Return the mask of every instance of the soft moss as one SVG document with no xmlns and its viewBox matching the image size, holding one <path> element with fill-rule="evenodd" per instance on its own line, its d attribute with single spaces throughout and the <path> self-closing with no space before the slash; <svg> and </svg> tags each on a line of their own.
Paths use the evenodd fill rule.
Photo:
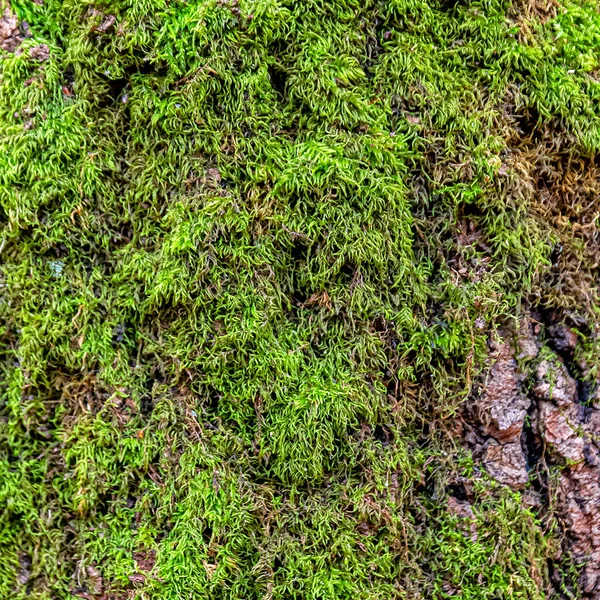
<svg viewBox="0 0 600 600">
<path fill-rule="evenodd" d="M 553 595 L 548 564 L 571 586 L 569 559 L 553 562 L 559 534 L 514 495 L 487 479 L 453 435 L 453 422 L 485 362 L 488 334 L 531 302 L 560 307 L 551 285 L 570 267 L 556 268 L 556 248 L 567 247 L 572 265 L 593 243 L 547 213 L 536 174 L 543 165 L 564 165 L 566 160 L 596 160 L 600 145 L 600 15 L 594 2 L 571 1 L 542 10 L 525 0 L 451 2 L 439 0 L 185 0 L 14 1 L 11 9 L 30 29 L 16 52 L 3 52 L 0 64 L 0 320 L 0 504 L 0 595 L 5 598 L 304 598 L 545 598 Z M 478 536 L 448 511 L 447 498 L 463 477 L 475 482 L 474 516 Z M 592 269 L 569 306 L 593 323 L 598 313 Z M 49 47 L 48 59 L 32 58 L 41 43 Z"/>
</svg>

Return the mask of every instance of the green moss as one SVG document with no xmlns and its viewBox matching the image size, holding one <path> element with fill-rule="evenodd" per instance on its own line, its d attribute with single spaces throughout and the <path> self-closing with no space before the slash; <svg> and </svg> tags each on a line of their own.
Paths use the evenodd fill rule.
<svg viewBox="0 0 600 600">
<path fill-rule="evenodd" d="M 567 2 L 548 21 L 517 2 L 217 0 L 82 2 L 13 2 L 13 11 L 32 29 L 17 53 L 3 53 L 0 65 L 0 204 L 2 263 L 0 267 L 0 504 L 0 596 L 7 598 L 131 597 L 140 598 L 549 598 L 547 560 L 558 541 L 519 500 L 479 474 L 451 434 L 452 421 L 484 362 L 487 334 L 531 297 L 542 297 L 554 245 L 563 234 L 538 212 L 524 174 L 530 167 L 523 145 L 554 131 L 556 146 L 574 156 L 595 156 L 600 147 L 599 65 L 600 18 L 593 2 Z M 447 486 L 464 476 L 476 482 L 477 541 L 446 508 Z M 146 571 L 135 562 L 135 552 L 157 552 Z M 31 58 L 30 48 L 47 43 L 49 59 Z M 577 309 L 596 315 L 595 299 Z"/>
</svg>

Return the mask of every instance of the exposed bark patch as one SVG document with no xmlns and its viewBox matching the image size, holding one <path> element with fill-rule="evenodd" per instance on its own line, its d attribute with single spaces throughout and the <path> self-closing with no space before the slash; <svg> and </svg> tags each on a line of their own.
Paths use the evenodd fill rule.
<svg viewBox="0 0 600 600">
<path fill-rule="evenodd" d="M 540 338 L 542 329 L 526 320 L 517 333 L 502 332 L 501 341 L 492 347 L 491 364 L 481 395 L 474 401 L 475 411 L 470 410 L 471 425 L 477 433 L 467 437 L 476 458 L 480 458 L 487 472 L 498 481 L 516 490 L 523 490 L 524 503 L 543 511 L 543 503 L 535 491 L 536 479 L 532 470 L 533 464 L 542 459 L 546 465 L 562 469 L 556 492 L 557 512 L 564 531 L 567 548 L 581 569 L 580 586 L 584 598 L 600 600 L 600 448 L 600 411 L 597 406 L 587 406 L 587 394 L 582 398 L 584 387 L 576 378 L 575 372 L 586 372 L 586 366 L 572 363 L 578 341 L 577 335 L 564 324 L 551 324 L 546 328 L 544 341 Z"/>
<path fill-rule="evenodd" d="M 50 53 L 49 47 L 45 44 L 40 44 L 30 49 L 30 57 L 36 60 L 41 61 L 45 61 L 49 59 Z"/>
<path fill-rule="evenodd" d="M 147 572 L 152 570 L 156 562 L 156 554 L 155 550 L 141 550 L 133 553 L 133 557 L 139 570 Z"/>
<path fill-rule="evenodd" d="M 488 444 L 483 458 L 483 462 L 490 475 L 500 482 L 514 489 L 521 489 L 528 483 L 527 463 L 520 442 L 513 442 L 504 444 L 500 444 L 494 440 L 490 440 Z"/>
<path fill-rule="evenodd" d="M 498 481 L 515 489 L 521 489 L 527 484 L 528 478 L 526 457 L 521 446 L 521 439 L 527 414 L 531 401 L 522 391 L 522 385 L 525 379 L 525 374 L 519 371 L 514 349 L 508 332 L 503 332 L 500 341 L 493 343 L 491 358 L 492 364 L 484 385 L 484 391 L 475 402 L 475 410 L 478 432 L 483 440 L 483 452 L 482 459 L 487 471 Z M 522 336 L 523 342 L 532 345 L 533 341 Z M 529 350 L 522 345 L 520 355 Z"/>
<path fill-rule="evenodd" d="M 485 392 L 478 403 L 478 407 L 485 435 L 495 438 L 499 443 L 512 443 L 517 441 L 522 431 L 524 419 L 531 401 L 521 392 L 521 383 L 524 377 L 518 371 L 513 349 L 509 343 L 503 342 L 499 346 L 493 356 L 497 361 L 492 368 L 487 383 Z"/>
<path fill-rule="evenodd" d="M 583 565 L 580 581 L 581 589 L 588 597 L 596 600 L 600 598 L 600 454 L 594 442 L 598 433 L 596 429 L 598 419 L 586 419 L 579 401 L 576 382 L 570 377 L 564 364 L 558 358 L 556 362 L 542 361 L 537 370 L 538 382 L 533 391 L 540 398 L 538 424 L 539 434 L 547 446 L 549 459 L 557 464 L 566 464 L 560 478 L 558 493 L 558 506 L 568 540 L 569 548 L 576 560 Z"/>
<path fill-rule="evenodd" d="M 24 37 L 19 27 L 19 24 L 16 16 L 11 12 L 9 8 L 5 8 L 3 15 L 0 19 L 0 48 L 9 52 L 15 52 L 23 40 Z"/>
</svg>

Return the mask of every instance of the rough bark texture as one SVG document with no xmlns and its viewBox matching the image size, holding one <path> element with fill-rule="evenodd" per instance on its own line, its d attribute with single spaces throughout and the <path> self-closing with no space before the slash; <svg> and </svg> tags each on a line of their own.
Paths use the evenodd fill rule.
<svg viewBox="0 0 600 600">
<path fill-rule="evenodd" d="M 489 474 L 499 482 L 516 490 L 523 490 L 530 482 L 530 473 L 539 462 L 560 467 L 560 473 L 556 489 L 557 513 L 564 528 L 565 546 L 582 568 L 580 583 L 584 597 L 596 600 L 600 599 L 600 453 L 598 445 L 600 438 L 600 405 L 595 403 L 594 398 L 581 398 L 577 382 L 570 374 L 566 363 L 571 361 L 578 342 L 576 333 L 569 326 L 556 324 L 548 326 L 545 344 L 534 335 L 531 319 L 525 319 L 516 334 L 504 331 L 492 345 L 491 364 L 480 395 L 474 402 L 470 414 L 475 417 L 475 427 L 481 439 L 471 435 L 469 439 L 477 454 L 483 447 L 482 462 Z M 526 418 L 534 439 L 528 441 L 524 431 Z M 544 346 L 547 352 L 539 353 Z M 540 477 L 539 472 L 531 477 Z"/>
<path fill-rule="evenodd" d="M 5 8 L 0 19 L 0 48 L 9 52 L 14 52 L 19 46 L 23 39 L 17 18 L 9 8 Z"/>
</svg>

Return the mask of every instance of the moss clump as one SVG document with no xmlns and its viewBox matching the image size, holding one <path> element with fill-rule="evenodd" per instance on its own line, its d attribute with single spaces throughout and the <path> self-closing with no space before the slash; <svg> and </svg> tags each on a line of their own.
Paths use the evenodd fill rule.
<svg viewBox="0 0 600 600">
<path fill-rule="evenodd" d="M 558 545 L 557 529 L 480 471 L 452 433 L 455 419 L 483 364 L 488 334 L 532 299 L 544 306 L 563 306 L 553 283 L 573 272 L 584 273 L 570 308 L 594 324 L 597 312 L 595 249 L 596 219 L 583 204 L 567 217 L 555 193 L 563 177 L 572 177 L 571 198 L 580 200 L 592 184 L 571 165 L 596 163 L 600 144 L 600 16 L 595 3 L 580 0 L 544 7 L 526 1 L 364 0 L 15 1 L 5 10 L 21 24 L 17 50 L 3 52 L 0 64 L 0 320 L 0 595 L 5 598 L 304 598 L 547 598 L 554 594 L 548 566 Z M 448 498 L 466 481 L 473 485 L 471 529 L 448 508 Z M 551 566 L 570 586 L 567 561 Z M 559 244 L 570 249 L 560 266 L 555 258 Z"/>
</svg>

